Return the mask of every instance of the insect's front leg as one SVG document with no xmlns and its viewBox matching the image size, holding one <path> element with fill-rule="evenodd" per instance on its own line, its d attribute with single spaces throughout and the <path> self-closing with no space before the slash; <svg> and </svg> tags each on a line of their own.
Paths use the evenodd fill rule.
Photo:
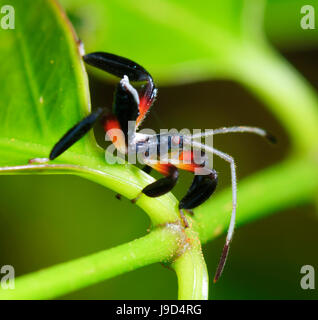
<svg viewBox="0 0 318 320">
<path fill-rule="evenodd" d="M 135 82 L 146 82 L 146 88 L 140 96 L 139 110 L 139 114 L 136 123 L 137 128 L 145 117 L 155 99 L 157 94 L 157 90 L 155 87 L 152 76 L 150 74 L 147 70 L 137 63 L 129 59 L 116 55 L 110 53 L 100 52 L 95 52 L 83 56 L 84 61 L 88 64 L 100 69 L 120 78 L 128 77 L 130 81 Z"/>
<path fill-rule="evenodd" d="M 55 145 L 50 153 L 49 158 L 50 160 L 54 160 L 56 158 L 69 148 L 76 142 L 82 138 L 94 125 L 101 117 L 105 113 L 105 109 L 101 108 L 98 108 L 74 126 L 68 131 L 65 134 Z"/>
<path fill-rule="evenodd" d="M 29 163 L 44 163 L 55 159 L 69 148 L 76 142 L 82 138 L 94 125 L 104 114 L 107 109 L 99 108 L 80 121 L 64 134 L 64 135 L 54 146 L 49 155 L 49 158 L 36 158 L 29 160 Z"/>
<path fill-rule="evenodd" d="M 230 164 L 231 171 L 232 193 L 232 210 L 230 222 L 227 233 L 226 242 L 224 246 L 214 279 L 214 283 L 219 279 L 223 271 L 228 254 L 231 241 L 232 241 L 234 230 L 236 217 L 237 199 L 237 187 L 236 168 L 234 158 L 229 155 L 209 146 L 205 145 L 195 141 L 192 141 L 192 146 L 201 150 L 204 148 L 206 152 L 216 155 Z"/>
<path fill-rule="evenodd" d="M 107 72 L 120 78 L 122 78 L 126 75 L 132 81 L 137 82 L 153 80 L 151 76 L 142 66 L 131 60 L 114 54 L 103 52 L 95 52 L 83 56 L 84 61 L 88 64 Z"/>
</svg>

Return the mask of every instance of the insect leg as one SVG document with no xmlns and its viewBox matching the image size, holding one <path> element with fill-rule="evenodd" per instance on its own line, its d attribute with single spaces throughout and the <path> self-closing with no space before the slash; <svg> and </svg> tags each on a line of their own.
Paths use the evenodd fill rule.
<svg viewBox="0 0 318 320">
<path fill-rule="evenodd" d="M 169 163 L 167 164 L 163 164 L 157 163 L 150 166 L 166 176 L 154 182 L 143 188 L 142 193 L 150 197 L 158 197 L 167 193 L 173 189 L 177 182 L 179 174 L 178 173 L 178 169 L 173 165 Z"/>
<path fill-rule="evenodd" d="M 178 169 L 173 165 L 169 163 L 161 163 L 158 161 L 153 160 L 147 164 L 145 170 L 151 170 L 147 167 L 154 169 L 164 175 L 165 177 L 159 179 L 143 188 L 140 194 L 135 198 L 130 201 L 134 203 L 139 199 L 142 194 L 144 194 L 150 197 L 158 197 L 167 193 L 173 189 L 177 182 L 179 174 L 178 173 Z"/>
<path fill-rule="evenodd" d="M 215 170 L 211 170 L 210 174 L 204 175 L 195 175 L 192 183 L 187 193 L 181 200 L 179 203 L 179 208 L 180 210 L 184 209 L 189 210 L 193 209 L 197 207 L 206 201 L 214 192 L 217 186 L 217 174 Z"/>
<path fill-rule="evenodd" d="M 204 202 L 212 195 L 216 188 L 217 184 L 217 175 L 216 171 L 212 169 L 202 168 L 204 163 L 197 164 L 195 160 L 194 151 L 188 150 L 186 151 L 182 151 L 179 156 L 179 160 L 177 163 L 173 162 L 174 165 L 179 169 L 195 173 L 196 169 L 201 167 L 205 174 L 204 175 L 202 171 L 202 175 L 196 174 L 190 187 L 186 194 L 179 203 L 179 210 L 181 218 L 185 221 L 183 210 L 185 210 L 192 215 L 193 215 L 192 209 L 198 206 Z"/>
<path fill-rule="evenodd" d="M 158 197 L 167 193 L 171 191 L 176 184 L 179 177 L 178 168 L 170 163 L 166 164 L 158 163 L 148 165 L 156 170 L 165 175 L 165 177 L 158 180 L 150 184 L 144 188 L 139 196 L 132 200 L 133 204 L 139 198 L 142 193 L 150 197 Z M 181 209 L 180 216 L 182 221 L 185 228 L 190 227 Z"/>
<path fill-rule="evenodd" d="M 153 170 L 152 169 L 150 166 L 146 165 L 141 169 L 141 170 L 148 174 L 151 174 L 149 173 Z M 121 196 L 120 194 L 116 194 L 115 197 L 119 200 L 121 200 Z"/>
<path fill-rule="evenodd" d="M 141 66 L 135 62 L 131 60 L 114 54 L 102 52 L 95 52 L 83 56 L 84 61 L 88 64 L 105 71 L 120 78 L 123 78 L 125 74 L 131 81 L 136 81 L 138 82 L 143 81 L 147 81 L 150 79 L 152 79 L 150 74 Z"/>
<path fill-rule="evenodd" d="M 147 70 L 142 67 L 142 66 L 131 60 L 123 57 L 108 53 L 102 52 L 95 52 L 83 56 L 84 61 L 88 64 L 105 71 L 122 79 L 124 76 L 128 76 L 129 80 L 133 82 L 147 82 L 144 92 L 140 96 L 139 110 L 139 114 L 136 123 L 137 128 L 145 117 L 148 110 L 149 110 L 155 99 L 157 94 L 157 90 L 155 87 L 152 77 Z"/>
<path fill-rule="evenodd" d="M 195 141 L 192 141 L 192 146 L 200 149 L 204 148 L 206 152 L 209 152 L 218 156 L 230 164 L 231 172 L 232 194 L 232 210 L 230 222 L 227 233 L 226 242 L 223 249 L 222 253 L 216 272 L 214 279 L 215 283 L 220 277 L 224 268 L 228 254 L 230 243 L 233 237 L 234 230 L 235 226 L 236 215 L 237 201 L 237 188 L 236 169 L 235 162 L 233 158 L 225 153 L 222 152 L 209 146 L 203 145 Z"/>
<path fill-rule="evenodd" d="M 150 165 L 146 165 L 142 168 L 142 172 L 143 171 L 148 174 L 150 174 L 152 170 L 152 167 L 148 166 Z"/>
<path fill-rule="evenodd" d="M 65 151 L 86 134 L 94 125 L 98 121 L 105 111 L 105 109 L 99 108 L 94 111 L 89 115 L 79 122 L 68 131 L 66 133 L 55 145 L 49 155 L 49 160 L 53 160 Z"/>
</svg>

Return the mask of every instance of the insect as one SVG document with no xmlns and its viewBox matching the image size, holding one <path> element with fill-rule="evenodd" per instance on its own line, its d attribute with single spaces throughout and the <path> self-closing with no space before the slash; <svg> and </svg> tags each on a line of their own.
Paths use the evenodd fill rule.
<svg viewBox="0 0 318 320">
<path fill-rule="evenodd" d="M 101 118 L 104 128 L 111 141 L 120 152 L 124 154 L 136 153 L 143 156 L 145 166 L 143 170 L 148 173 L 153 169 L 161 173 L 163 177 L 143 188 L 140 194 L 131 201 L 136 202 L 142 194 L 151 197 L 158 197 L 171 191 L 176 184 L 179 176 L 178 169 L 189 171 L 195 173 L 197 169 L 202 169 L 200 174 L 195 174 L 192 184 L 186 194 L 179 203 L 179 212 L 186 228 L 187 224 L 183 210 L 190 211 L 205 202 L 212 195 L 216 188 L 218 177 L 217 172 L 212 168 L 205 167 L 205 161 L 198 164 L 195 160 L 195 156 L 199 151 L 201 156 L 207 154 L 216 155 L 229 163 L 231 170 L 232 196 L 232 211 L 225 244 L 222 253 L 214 279 L 214 283 L 219 279 L 224 267 L 233 235 L 235 224 L 237 201 L 237 189 L 236 168 L 234 160 L 231 156 L 210 146 L 197 141 L 196 139 L 213 135 L 231 133 L 241 133 L 245 132 L 259 135 L 266 138 L 271 142 L 275 142 L 274 137 L 261 128 L 244 126 L 226 127 L 192 135 L 170 134 L 160 134 L 150 135 L 139 133 L 138 129 L 156 98 L 157 92 L 152 76 L 140 65 L 126 58 L 103 52 L 96 52 L 82 56 L 84 61 L 88 64 L 105 71 L 121 79 L 117 86 L 115 93 L 112 112 L 108 113 L 102 108 L 98 108 L 70 129 L 54 146 L 47 160 L 54 160 L 88 132 Z M 169 160 L 164 162 L 158 156 L 161 152 L 164 146 L 167 154 L 178 151 L 177 161 Z M 142 83 L 143 85 L 138 91 L 130 82 Z M 150 155 L 149 148 L 156 151 L 155 156 Z M 32 159 L 37 162 L 42 159 Z M 184 150 L 186 146 L 192 148 Z"/>
</svg>

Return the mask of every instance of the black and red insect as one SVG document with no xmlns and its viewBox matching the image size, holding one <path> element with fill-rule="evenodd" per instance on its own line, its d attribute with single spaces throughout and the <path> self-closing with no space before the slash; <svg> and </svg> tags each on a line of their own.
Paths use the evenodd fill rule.
<svg viewBox="0 0 318 320">
<path fill-rule="evenodd" d="M 197 207 L 207 200 L 215 190 L 217 185 L 217 172 L 212 168 L 207 168 L 204 161 L 198 164 L 193 160 L 196 152 L 215 155 L 230 163 L 232 186 L 232 213 L 225 244 L 214 280 L 215 281 L 219 278 L 223 270 L 234 231 L 237 201 L 236 171 L 234 159 L 230 156 L 210 146 L 201 143 L 194 139 L 225 133 L 247 132 L 256 134 L 265 137 L 274 143 L 274 138 L 261 128 L 242 126 L 221 128 L 194 135 L 169 134 L 151 135 L 137 133 L 138 128 L 155 100 L 157 92 L 152 76 L 140 65 L 128 59 L 109 53 L 97 52 L 82 56 L 84 61 L 88 64 L 105 71 L 121 79 L 116 88 L 112 113 L 107 112 L 104 108 L 97 109 L 70 129 L 54 146 L 47 160 L 54 160 L 88 132 L 101 118 L 104 128 L 111 141 L 120 152 L 124 154 L 136 153 L 143 156 L 144 169 L 148 174 L 153 168 L 165 176 L 143 188 L 140 194 L 131 200 L 135 203 L 142 194 L 151 197 L 158 197 L 171 191 L 176 184 L 179 176 L 178 169 L 194 172 L 199 168 L 203 170 L 202 174 L 196 174 L 190 187 L 186 194 L 179 203 L 179 210 L 185 226 L 188 226 L 182 210 L 191 210 Z M 174 161 L 170 158 L 162 163 L 162 151 L 164 147 L 167 154 L 178 151 L 177 157 L 179 161 Z M 130 82 L 143 83 L 138 92 Z M 156 149 L 156 157 L 150 157 L 149 148 Z M 122 134 L 114 134 L 114 129 L 118 129 Z M 33 162 L 40 162 L 45 159 L 33 159 Z M 129 127 L 128 122 L 134 125 Z"/>
</svg>

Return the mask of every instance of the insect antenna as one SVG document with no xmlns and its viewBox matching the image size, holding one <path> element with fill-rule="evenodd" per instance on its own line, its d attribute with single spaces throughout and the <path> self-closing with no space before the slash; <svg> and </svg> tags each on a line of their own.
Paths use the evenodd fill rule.
<svg viewBox="0 0 318 320">
<path fill-rule="evenodd" d="M 234 133 L 250 133 L 255 134 L 261 136 L 265 138 L 270 142 L 272 143 L 276 143 L 277 141 L 275 136 L 263 129 L 257 127 L 243 126 L 235 126 L 231 127 L 224 127 L 212 130 L 202 133 L 194 134 L 192 137 L 193 139 L 198 138 L 205 137 L 213 135 L 221 134 Z"/>
</svg>

